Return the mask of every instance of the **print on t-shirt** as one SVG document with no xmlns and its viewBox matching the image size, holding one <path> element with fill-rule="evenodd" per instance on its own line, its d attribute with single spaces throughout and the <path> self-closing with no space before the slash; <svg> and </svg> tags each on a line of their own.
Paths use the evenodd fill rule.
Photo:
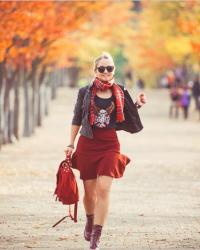
<svg viewBox="0 0 200 250">
<path fill-rule="evenodd" d="M 94 105 L 95 120 L 94 125 L 97 127 L 102 128 L 107 127 L 110 122 L 110 115 L 114 109 L 115 106 L 113 100 L 110 105 L 111 106 L 109 106 L 105 109 L 99 108 L 98 106 Z"/>
</svg>

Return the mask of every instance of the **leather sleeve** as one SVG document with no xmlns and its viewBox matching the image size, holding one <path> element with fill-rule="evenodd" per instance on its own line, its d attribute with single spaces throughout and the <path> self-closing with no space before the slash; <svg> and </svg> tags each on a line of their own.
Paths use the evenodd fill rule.
<svg viewBox="0 0 200 250">
<path fill-rule="evenodd" d="M 82 117 L 82 106 L 83 102 L 84 94 L 83 88 L 81 88 L 78 93 L 76 103 L 74 109 L 73 113 L 74 111 L 74 113 L 72 121 L 72 125 L 76 125 L 80 126 L 81 125 Z"/>
</svg>

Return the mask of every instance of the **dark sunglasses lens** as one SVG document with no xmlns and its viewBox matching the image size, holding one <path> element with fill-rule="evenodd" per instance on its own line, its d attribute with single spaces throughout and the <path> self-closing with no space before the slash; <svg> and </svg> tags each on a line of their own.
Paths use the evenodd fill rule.
<svg viewBox="0 0 200 250">
<path fill-rule="evenodd" d="M 104 67 L 105 66 L 101 66 L 97 68 L 99 69 L 97 70 L 101 73 L 105 73 L 104 72 L 106 68 L 108 72 L 112 72 L 114 70 L 114 66 L 110 66 Z"/>
<path fill-rule="evenodd" d="M 107 66 L 106 68 L 108 72 L 112 72 L 114 69 L 114 67 L 112 66 Z"/>
<path fill-rule="evenodd" d="M 104 66 L 100 66 L 99 68 L 98 66 L 98 70 L 101 74 L 102 73 L 105 71 L 105 67 Z"/>
</svg>

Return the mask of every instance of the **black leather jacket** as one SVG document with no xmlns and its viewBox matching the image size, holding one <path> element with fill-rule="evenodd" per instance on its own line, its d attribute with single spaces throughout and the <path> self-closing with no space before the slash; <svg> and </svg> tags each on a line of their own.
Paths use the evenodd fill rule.
<svg viewBox="0 0 200 250">
<path fill-rule="evenodd" d="M 89 138 L 93 138 L 93 134 L 91 126 L 89 122 L 89 111 L 91 94 L 91 90 L 92 84 L 90 84 L 86 86 L 79 89 L 78 95 L 74 110 L 74 115 L 72 120 L 72 124 L 75 125 L 81 126 L 82 125 L 80 132 L 83 135 Z M 124 113 L 125 119 L 124 121 L 120 123 L 116 123 L 116 130 L 123 130 L 132 133 L 136 133 L 142 130 L 143 126 L 140 119 L 136 105 L 133 101 L 130 95 L 126 89 L 121 85 L 119 85 L 123 91 L 124 93 L 125 100 L 124 101 Z"/>
</svg>

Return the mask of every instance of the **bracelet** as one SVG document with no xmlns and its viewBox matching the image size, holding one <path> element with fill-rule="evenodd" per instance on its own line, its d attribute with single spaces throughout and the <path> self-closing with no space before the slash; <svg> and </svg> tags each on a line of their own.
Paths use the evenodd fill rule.
<svg viewBox="0 0 200 250">
<path fill-rule="evenodd" d="M 71 145 L 66 146 L 71 148 L 74 149 L 74 145 L 73 144 L 69 144 Z"/>
</svg>

